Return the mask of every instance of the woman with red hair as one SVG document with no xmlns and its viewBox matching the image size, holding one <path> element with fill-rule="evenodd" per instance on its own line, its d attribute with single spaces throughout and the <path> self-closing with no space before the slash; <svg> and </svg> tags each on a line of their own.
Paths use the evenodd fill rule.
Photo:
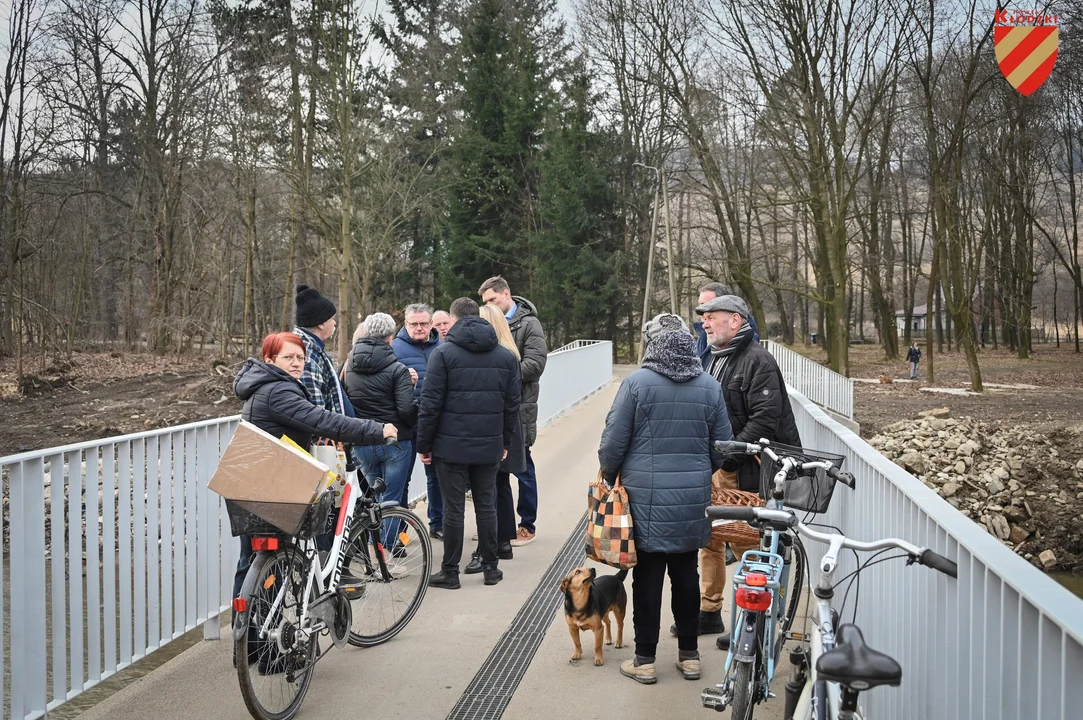
<svg viewBox="0 0 1083 720">
<path fill-rule="evenodd" d="M 272 333 L 263 339 L 260 358 L 249 358 L 234 381 L 234 392 L 243 401 L 242 418 L 277 438 L 285 435 L 303 448 L 309 448 L 313 436 L 358 445 L 380 444 L 386 437 L 397 437 L 396 425 L 379 423 L 373 420 L 354 418 L 328 411 L 312 403 L 307 390 L 300 381 L 305 363 L 305 349 L 300 337 L 290 332 Z M 246 538 L 242 537 L 242 551 L 235 578 L 234 597 L 238 594 L 249 564 L 251 551 Z"/>
</svg>

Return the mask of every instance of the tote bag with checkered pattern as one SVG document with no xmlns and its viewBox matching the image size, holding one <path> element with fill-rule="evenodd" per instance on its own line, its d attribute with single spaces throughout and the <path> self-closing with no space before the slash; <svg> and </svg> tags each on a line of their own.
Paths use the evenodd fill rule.
<svg viewBox="0 0 1083 720">
<path fill-rule="evenodd" d="M 612 488 L 608 487 L 599 471 L 598 479 L 590 486 L 588 494 L 588 523 L 585 546 L 587 556 L 599 562 L 622 569 L 632 568 L 637 562 L 632 520 L 627 492 L 621 485 L 619 475 Z"/>
</svg>

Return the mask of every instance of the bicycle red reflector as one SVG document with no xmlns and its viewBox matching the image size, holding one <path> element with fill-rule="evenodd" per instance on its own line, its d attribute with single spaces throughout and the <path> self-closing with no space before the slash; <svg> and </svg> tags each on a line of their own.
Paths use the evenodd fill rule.
<svg viewBox="0 0 1083 720">
<path fill-rule="evenodd" d="M 761 573 L 750 573 L 745 576 L 745 583 L 750 586 L 755 587 L 765 587 L 767 583 L 767 576 Z"/>
<path fill-rule="evenodd" d="M 247 609 L 247 599 L 242 597 L 238 597 L 233 599 L 232 604 L 232 608 L 234 612 L 241 613 L 245 612 Z"/>
<path fill-rule="evenodd" d="M 771 593 L 764 591 L 745 588 L 738 588 L 736 594 L 736 601 L 737 605 L 747 610 L 760 612 L 768 610 L 772 604 L 772 597 Z"/>
<path fill-rule="evenodd" d="M 279 549 L 279 541 L 277 537 L 251 537 L 251 547 L 253 551 L 274 551 Z"/>
</svg>

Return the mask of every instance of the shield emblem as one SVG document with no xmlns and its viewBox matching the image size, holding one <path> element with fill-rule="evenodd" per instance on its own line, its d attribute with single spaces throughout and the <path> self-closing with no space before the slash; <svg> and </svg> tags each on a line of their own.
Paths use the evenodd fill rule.
<svg viewBox="0 0 1083 720">
<path fill-rule="evenodd" d="M 1049 76 L 1057 59 L 1059 35 L 1058 27 L 1049 25 L 1027 26 L 1013 26 L 997 25 L 994 29 L 994 48 L 999 67 L 1007 80 L 1015 89 L 1025 96 L 1029 96 L 1039 88 Z"/>
</svg>

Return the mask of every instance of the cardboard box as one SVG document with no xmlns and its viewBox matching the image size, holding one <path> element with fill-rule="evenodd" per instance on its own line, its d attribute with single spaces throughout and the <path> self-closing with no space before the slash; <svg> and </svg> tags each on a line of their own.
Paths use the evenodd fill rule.
<svg viewBox="0 0 1083 720">
<path fill-rule="evenodd" d="M 227 499 L 265 503 L 311 504 L 325 489 L 328 468 L 309 455 L 285 444 L 252 424 L 242 421 L 237 429 L 209 483 L 208 488 Z"/>
</svg>

